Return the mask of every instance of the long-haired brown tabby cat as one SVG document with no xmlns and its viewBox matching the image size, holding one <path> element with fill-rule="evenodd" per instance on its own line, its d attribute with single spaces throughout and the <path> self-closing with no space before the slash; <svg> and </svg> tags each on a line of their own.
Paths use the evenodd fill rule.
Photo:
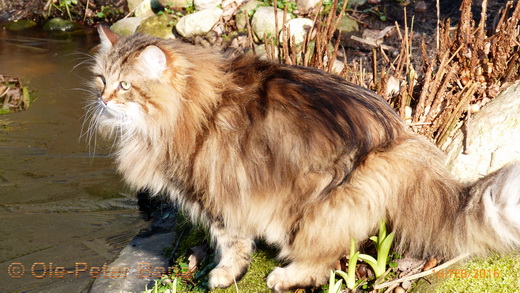
<svg viewBox="0 0 520 293">
<path fill-rule="evenodd" d="M 208 226 L 218 253 L 218 264 L 210 275 L 210 287 L 228 287 L 246 272 L 256 237 L 280 248 L 280 258 L 288 262 L 285 267 L 275 269 L 267 278 L 268 287 L 278 292 L 323 284 L 336 261 L 345 253 L 352 237 L 360 241 L 374 233 L 383 218 L 397 233 L 397 248 L 419 257 L 435 256 L 443 258 L 463 253 L 481 253 L 490 250 L 504 251 L 520 246 L 520 165 L 510 165 L 470 186 L 462 186 L 445 170 L 443 154 L 426 139 L 409 131 L 387 103 L 372 92 L 346 82 L 340 78 L 314 69 L 274 64 L 248 54 L 233 58 L 226 58 L 215 52 L 179 42 L 138 35 L 123 38 L 101 26 L 101 46 L 94 68 L 96 99 L 92 121 L 103 134 L 116 136 L 116 157 L 118 169 L 133 188 L 167 194 L 189 212 L 192 218 Z"/>
</svg>

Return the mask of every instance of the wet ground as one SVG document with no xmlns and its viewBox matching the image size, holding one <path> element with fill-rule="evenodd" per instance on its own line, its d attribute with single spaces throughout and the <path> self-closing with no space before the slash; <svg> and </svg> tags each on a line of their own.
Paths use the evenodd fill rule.
<svg viewBox="0 0 520 293">
<path fill-rule="evenodd" d="M 74 67 L 89 57 L 85 54 L 98 41 L 93 33 L 80 33 L 76 35 L 47 35 L 38 30 L 15 33 L 0 30 L 0 74 L 18 76 L 27 83 L 34 92 L 36 99 L 32 106 L 26 111 L 0 116 L 0 292 L 82 292 L 87 290 L 96 276 L 89 273 L 91 268 L 99 268 L 112 261 L 131 238 L 147 224 L 140 216 L 134 196 L 128 193 L 113 169 L 112 162 L 108 155 L 109 147 L 98 148 L 94 154 L 85 141 L 80 140 L 86 94 L 82 91 L 88 78 L 86 66 Z"/>
</svg>

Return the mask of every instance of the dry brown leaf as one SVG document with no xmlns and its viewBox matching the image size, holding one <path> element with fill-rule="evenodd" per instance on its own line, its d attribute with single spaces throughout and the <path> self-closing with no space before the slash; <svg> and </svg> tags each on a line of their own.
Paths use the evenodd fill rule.
<svg viewBox="0 0 520 293">
<path fill-rule="evenodd" d="M 201 244 L 190 248 L 193 252 L 188 258 L 189 264 L 188 266 L 189 272 L 193 272 L 197 270 L 197 265 L 202 262 L 202 261 L 206 256 L 207 255 L 206 250 L 206 246 L 205 244 Z"/>
<path fill-rule="evenodd" d="M 432 258 L 429 259 L 426 263 L 423 268 L 423 271 L 426 271 L 433 268 L 437 266 L 438 262 L 438 260 L 437 259 L 432 257 Z"/>
</svg>

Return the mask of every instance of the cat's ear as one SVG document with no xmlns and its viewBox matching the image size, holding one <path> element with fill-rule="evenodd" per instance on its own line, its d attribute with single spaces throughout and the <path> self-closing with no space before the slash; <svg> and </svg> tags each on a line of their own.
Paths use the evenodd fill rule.
<svg viewBox="0 0 520 293">
<path fill-rule="evenodd" d="M 153 45 L 150 45 L 143 50 L 139 57 L 140 60 L 145 70 L 149 73 L 154 77 L 158 78 L 165 69 L 167 69 L 167 61 L 165 53 L 158 47 Z"/>
<path fill-rule="evenodd" d="M 101 42 L 101 46 L 102 50 L 106 50 L 110 49 L 113 45 L 119 38 L 120 36 L 115 33 L 108 28 L 108 27 L 101 25 L 100 24 L 97 28 Z"/>
</svg>

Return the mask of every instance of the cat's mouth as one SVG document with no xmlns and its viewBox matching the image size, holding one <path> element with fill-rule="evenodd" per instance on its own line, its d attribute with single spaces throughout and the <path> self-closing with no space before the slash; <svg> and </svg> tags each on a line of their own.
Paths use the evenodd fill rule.
<svg viewBox="0 0 520 293">
<path fill-rule="evenodd" d="M 124 103 L 118 103 L 114 101 L 109 101 L 105 103 L 100 99 L 97 106 L 101 108 L 102 118 L 107 125 L 111 123 L 118 127 L 127 127 L 132 125 L 139 124 L 143 118 L 142 108 L 136 103 L 130 102 Z"/>
<path fill-rule="evenodd" d="M 102 116 L 104 120 L 117 120 L 119 124 L 120 123 L 128 119 L 124 113 L 126 113 L 125 112 L 122 106 L 110 101 L 106 102 L 105 102 L 100 99 L 98 99 L 98 106 L 101 110 Z"/>
<path fill-rule="evenodd" d="M 98 100 L 98 104 L 101 109 L 102 109 L 104 114 L 114 117 L 123 116 L 124 111 L 122 105 L 120 105 L 112 101 L 105 101 L 100 98 Z"/>
</svg>

